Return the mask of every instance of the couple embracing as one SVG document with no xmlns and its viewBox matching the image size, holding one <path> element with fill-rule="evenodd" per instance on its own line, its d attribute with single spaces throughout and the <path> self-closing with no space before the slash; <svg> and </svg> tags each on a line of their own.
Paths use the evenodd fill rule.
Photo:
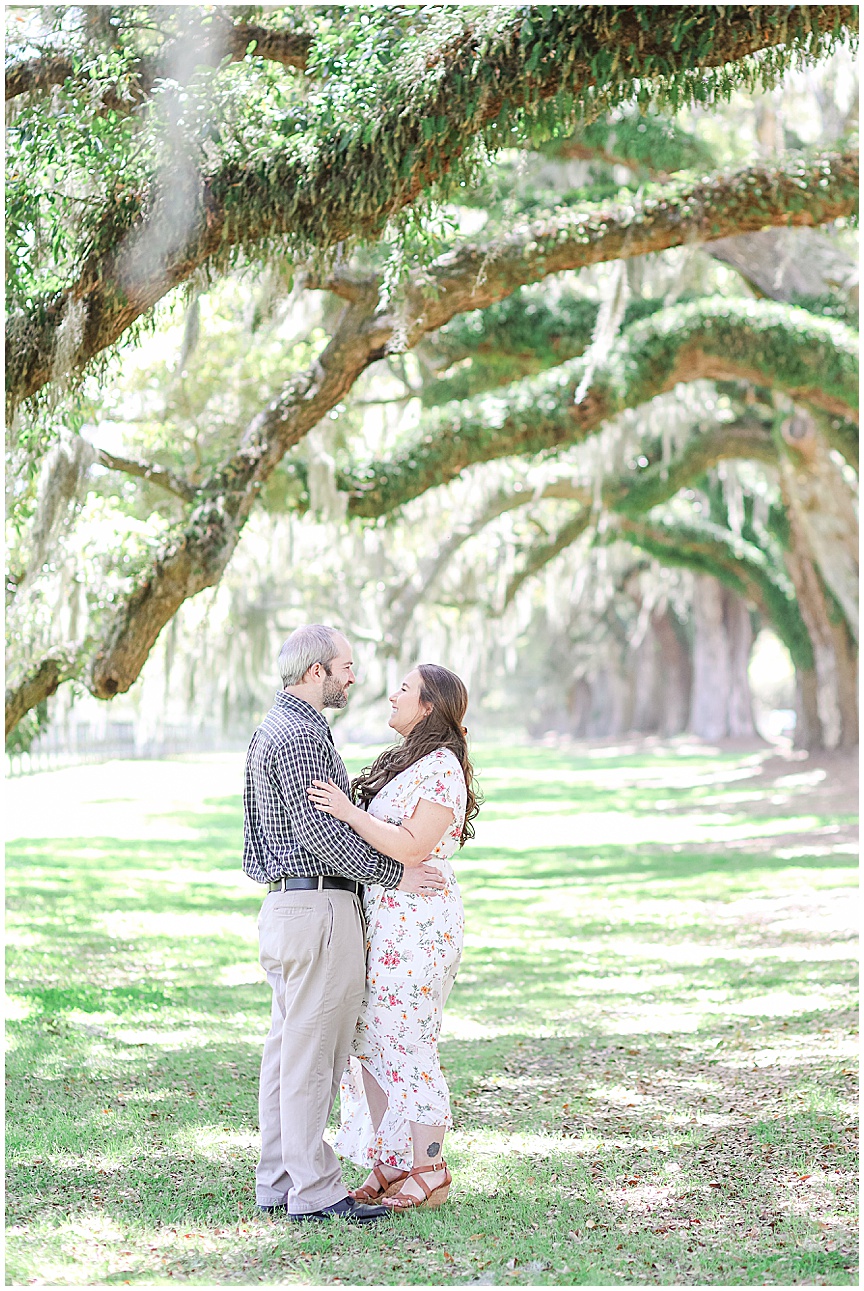
<svg viewBox="0 0 864 1291">
<path fill-rule="evenodd" d="M 264 1046 L 258 1099 L 262 1149 L 255 1177 L 258 1209 L 296 1221 L 326 1221 L 339 1216 L 353 1223 L 370 1224 L 399 1210 L 442 1204 L 452 1182 L 442 1151 L 445 1130 L 452 1125 L 448 1090 L 437 1055 L 442 1011 L 461 957 L 464 921 L 461 897 L 449 857 L 474 833 L 470 821 L 478 812 L 463 725 L 468 695 L 459 677 L 437 664 L 414 667 L 391 697 L 390 725 L 404 740 L 381 754 L 351 785 L 322 710 L 345 707 L 354 676 L 350 642 L 332 627 L 300 626 L 284 643 L 278 661 L 284 688 L 252 739 L 247 756 L 244 792 L 244 872 L 268 888 L 259 918 L 260 960 L 272 988 L 272 1024 Z M 342 1121 L 336 1144 L 340 1154 L 371 1168 L 363 1187 L 347 1194 L 336 1155 L 322 1136 L 341 1081 Z"/>
</svg>

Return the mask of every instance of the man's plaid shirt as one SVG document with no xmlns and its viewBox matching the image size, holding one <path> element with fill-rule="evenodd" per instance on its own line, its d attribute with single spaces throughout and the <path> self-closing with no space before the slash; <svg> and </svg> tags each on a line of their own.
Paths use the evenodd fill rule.
<svg viewBox="0 0 864 1291">
<path fill-rule="evenodd" d="M 287 877 L 332 875 L 395 888 L 405 872 L 402 864 L 380 853 L 363 841 L 348 825 L 316 809 L 305 792 L 313 780 L 332 780 L 346 793 L 350 790 L 346 768 L 335 748 L 329 726 L 323 716 L 309 703 L 283 691 L 253 736 L 246 759 L 244 794 L 244 873 L 261 884 Z"/>
</svg>

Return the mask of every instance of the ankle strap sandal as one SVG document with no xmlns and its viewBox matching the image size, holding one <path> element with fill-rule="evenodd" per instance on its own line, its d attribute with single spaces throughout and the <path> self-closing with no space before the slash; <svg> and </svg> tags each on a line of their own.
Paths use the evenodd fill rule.
<svg viewBox="0 0 864 1291">
<path fill-rule="evenodd" d="M 425 1207 L 431 1209 L 439 1207 L 446 1201 L 452 1180 L 451 1175 L 444 1160 L 433 1164 L 417 1166 L 406 1173 L 405 1178 L 416 1179 L 425 1195 L 422 1199 L 400 1191 L 384 1200 L 383 1205 L 395 1210 L 402 1210 Z M 430 1188 L 423 1176 L 431 1174 L 440 1176 Z"/>
<path fill-rule="evenodd" d="M 379 1186 L 376 1189 L 374 1185 L 367 1184 L 352 1191 L 349 1195 L 359 1202 L 368 1204 L 383 1196 L 387 1196 L 398 1191 L 402 1181 L 409 1175 L 408 1171 L 400 1170 L 395 1178 L 389 1179 L 385 1176 L 381 1168 L 384 1163 L 379 1160 L 372 1168 L 372 1172 Z"/>
</svg>

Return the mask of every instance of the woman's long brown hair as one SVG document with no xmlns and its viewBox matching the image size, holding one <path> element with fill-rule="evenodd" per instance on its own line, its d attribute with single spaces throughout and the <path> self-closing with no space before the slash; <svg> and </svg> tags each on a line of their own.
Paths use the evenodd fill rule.
<svg viewBox="0 0 864 1291">
<path fill-rule="evenodd" d="M 384 751 L 351 782 L 353 800 L 366 808 L 374 796 L 399 774 L 424 756 L 441 748 L 447 748 L 455 754 L 463 771 L 467 792 L 466 811 L 459 846 L 474 836 L 473 820 L 478 813 L 482 799 L 475 790 L 473 769 L 468 755 L 466 731 L 462 724 L 468 702 L 467 690 L 458 675 L 439 665 L 421 664 L 416 667 L 421 679 L 419 695 L 422 703 L 431 705 L 431 711 L 415 725 L 401 744 Z"/>
</svg>

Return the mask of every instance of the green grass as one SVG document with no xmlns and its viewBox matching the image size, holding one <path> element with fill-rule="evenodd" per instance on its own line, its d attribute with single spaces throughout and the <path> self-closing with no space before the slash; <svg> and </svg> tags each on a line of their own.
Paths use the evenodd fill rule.
<svg viewBox="0 0 864 1291">
<path fill-rule="evenodd" d="M 254 1208 L 257 1070 L 270 1001 L 257 961 L 256 919 L 261 893 L 239 873 L 241 825 L 238 758 L 90 767 L 12 782 L 20 834 L 8 847 L 7 1279 L 12 1285 L 164 1284 L 721 1284 L 848 1284 L 854 1282 L 855 959 L 849 926 L 855 877 L 850 800 L 809 764 L 672 744 L 621 750 L 476 749 L 486 796 L 477 838 L 457 859 L 467 912 L 467 952 L 448 1009 L 441 1055 L 452 1087 L 456 1128 L 445 1145 L 455 1184 L 444 1210 L 397 1217 L 391 1230 L 301 1229 L 260 1219 Z"/>
</svg>

